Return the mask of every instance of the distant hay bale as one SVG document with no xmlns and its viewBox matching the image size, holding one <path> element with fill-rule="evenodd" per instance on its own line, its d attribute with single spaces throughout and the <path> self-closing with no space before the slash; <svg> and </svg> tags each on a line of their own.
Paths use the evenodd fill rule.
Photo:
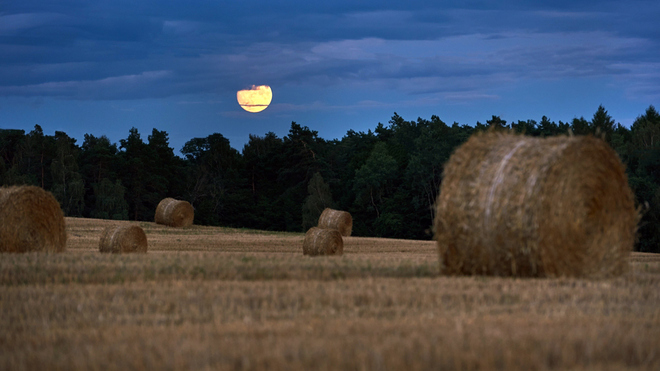
<svg viewBox="0 0 660 371">
<path fill-rule="evenodd" d="M 339 231 L 342 236 L 350 236 L 352 231 L 353 222 L 351 214 L 345 211 L 333 210 L 335 209 L 325 208 L 320 217 L 318 222 L 317 227 L 327 229 L 335 229 Z"/>
<path fill-rule="evenodd" d="M 445 274 L 552 277 L 563 276 L 586 277 L 604 277 L 622 274 L 627 268 L 627 257 L 634 245 L 638 213 L 635 209 L 633 195 L 628 185 L 624 167 L 615 152 L 602 140 L 592 137 L 568 137 L 536 138 L 507 134 L 488 133 L 474 135 L 454 153 L 446 164 L 439 196 L 436 203 L 435 236 L 439 251 L 441 272 Z"/>
<path fill-rule="evenodd" d="M 102 233 L 99 244 L 99 251 L 103 253 L 130 253 L 134 252 L 139 253 L 146 253 L 148 248 L 148 244 L 146 235 L 142 228 L 136 225 L 123 225 L 119 226 L 110 226 L 105 228 Z"/>
<path fill-rule="evenodd" d="M 65 250 L 67 237 L 65 221 L 60 205 L 52 194 L 39 187 L 31 186 L 13 186 L 0 188 L 0 252 L 15 252 L 19 253 L 35 251 L 54 252 L 61 252 Z"/>
<path fill-rule="evenodd" d="M 323 255 L 343 255 L 343 240 L 341 235 L 337 229 L 324 229 L 315 227 L 311 227 L 306 233 L 303 244 L 303 254 L 312 256 Z"/>
<path fill-rule="evenodd" d="M 194 214 L 194 210 L 191 204 L 186 201 L 182 201 L 171 198 L 164 198 L 158 205 L 155 214 L 155 222 L 161 224 L 172 227 L 186 227 L 193 224 Z"/>
</svg>

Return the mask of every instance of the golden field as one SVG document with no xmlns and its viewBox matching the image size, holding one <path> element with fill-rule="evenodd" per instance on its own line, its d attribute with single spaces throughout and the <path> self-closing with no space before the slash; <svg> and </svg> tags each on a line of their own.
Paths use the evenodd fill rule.
<svg viewBox="0 0 660 371">
<path fill-rule="evenodd" d="M 67 217 L 68 240 L 66 253 L 0 254 L 0 370 L 444 370 L 577 370 L 660 369 L 660 255 L 632 253 L 629 272 L 619 278 L 599 280 L 571 279 L 523 279 L 480 277 L 445 277 L 438 274 L 438 259 L 435 242 L 351 237 L 345 237 L 343 257 L 311 257 L 302 255 L 303 234 L 270 232 L 195 226 L 178 230 L 150 223 L 138 223 L 148 235 L 149 253 L 116 255 L 97 252 L 102 228 L 121 222 Z"/>
</svg>

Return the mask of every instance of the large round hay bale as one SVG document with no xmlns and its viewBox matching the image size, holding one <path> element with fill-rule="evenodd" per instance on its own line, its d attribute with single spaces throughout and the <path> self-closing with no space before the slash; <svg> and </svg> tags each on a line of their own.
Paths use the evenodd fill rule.
<svg viewBox="0 0 660 371">
<path fill-rule="evenodd" d="M 604 141 L 590 136 L 538 138 L 507 134 L 487 133 L 474 135 L 453 154 L 445 166 L 443 179 L 436 205 L 435 234 L 439 251 L 441 273 L 448 274 L 553 277 L 559 276 L 600 277 L 619 275 L 627 269 L 627 256 L 633 248 L 638 217 L 623 165 L 616 154 Z"/>
<path fill-rule="evenodd" d="M 343 255 L 343 240 L 341 235 L 337 229 L 324 229 L 315 227 L 311 227 L 306 234 L 303 243 L 303 254 L 312 256 L 323 255 Z"/>
<path fill-rule="evenodd" d="M 102 233 L 99 244 L 99 251 L 103 253 L 130 253 L 134 252 L 139 253 L 146 253 L 148 248 L 148 244 L 146 235 L 142 228 L 136 225 L 122 225 L 118 226 L 110 226 L 105 228 Z"/>
<path fill-rule="evenodd" d="M 158 205 L 155 214 L 155 222 L 161 224 L 172 227 L 186 227 L 193 224 L 194 214 L 194 210 L 191 204 L 186 201 L 177 200 L 172 198 L 164 198 Z"/>
<path fill-rule="evenodd" d="M 352 231 L 353 222 L 351 214 L 345 211 L 333 210 L 335 209 L 325 208 L 320 217 L 318 222 L 317 227 L 327 229 L 335 229 L 339 231 L 342 236 L 350 236 Z"/>
<path fill-rule="evenodd" d="M 65 250 L 67 237 L 64 217 L 59 203 L 52 194 L 39 187 L 31 186 L 14 186 L 0 188 L 0 252 L 27 252 L 34 251 L 61 252 Z"/>
</svg>

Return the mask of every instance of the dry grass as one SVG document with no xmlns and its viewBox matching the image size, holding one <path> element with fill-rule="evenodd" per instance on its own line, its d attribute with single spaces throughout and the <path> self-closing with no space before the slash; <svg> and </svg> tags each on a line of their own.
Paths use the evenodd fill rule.
<svg viewBox="0 0 660 371">
<path fill-rule="evenodd" d="M 630 271 L 622 277 L 599 280 L 569 279 L 527 279 L 438 276 L 437 254 L 434 242 L 372 239 L 344 237 L 344 256 L 315 259 L 301 255 L 303 234 L 268 233 L 220 228 L 198 227 L 177 231 L 151 223 L 141 223 L 150 241 L 147 255 L 110 255 L 97 252 L 98 235 L 106 225 L 117 222 L 68 218 L 69 240 L 65 254 L 0 254 L 0 369 L 67 369 L 255 370 L 338 369 L 383 370 L 468 369 L 535 370 L 558 369 L 660 369 L 660 255 L 632 254 Z"/>
</svg>

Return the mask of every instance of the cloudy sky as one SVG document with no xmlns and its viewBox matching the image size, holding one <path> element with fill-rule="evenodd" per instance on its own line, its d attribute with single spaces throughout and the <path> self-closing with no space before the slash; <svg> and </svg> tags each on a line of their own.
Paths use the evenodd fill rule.
<svg viewBox="0 0 660 371">
<path fill-rule="evenodd" d="M 167 131 L 176 154 L 187 140 L 220 132 L 241 150 L 251 134 L 263 135 L 269 131 L 285 136 L 293 120 L 318 132 L 325 139 L 342 138 L 347 130 L 366 131 L 381 123 L 386 124 L 395 112 L 407 120 L 437 116 L 445 122 L 473 125 L 497 115 L 508 121 L 548 118 L 565 122 L 583 116 L 589 120 L 601 103 L 615 120 L 627 126 L 650 105 L 660 106 L 660 4 L 657 0 L 599 1 L 435 1 L 341 0 L 335 1 L 133 0 L 5 0 L 0 3 L 0 128 L 32 129 L 38 123 L 49 136 L 61 129 L 82 142 L 83 134 L 106 135 L 114 142 L 127 137 L 130 127 L 137 127 L 145 141 L 153 128 Z M 271 106 L 259 113 L 244 112 L 236 101 L 236 92 L 252 85 L 269 85 L 274 93 Z"/>
</svg>

